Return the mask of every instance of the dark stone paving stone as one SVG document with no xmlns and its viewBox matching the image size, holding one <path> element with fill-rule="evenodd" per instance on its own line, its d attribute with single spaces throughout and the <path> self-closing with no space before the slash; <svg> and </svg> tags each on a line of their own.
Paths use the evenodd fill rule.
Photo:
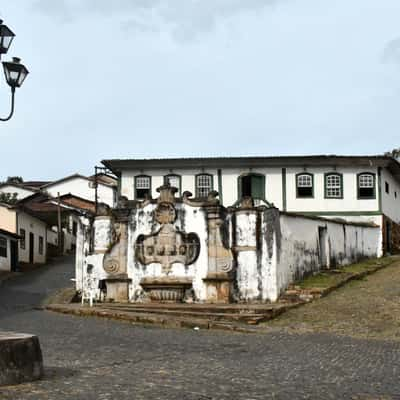
<svg viewBox="0 0 400 400">
<path fill-rule="evenodd" d="M 47 286 L 64 287 L 73 271 L 72 259 L 53 265 L 37 277 L 33 271 L 32 282 L 24 276 L 8 282 L 0 290 L 0 329 L 28 332 L 39 335 L 45 364 L 45 380 L 0 389 L 0 400 L 49 399 L 97 399 L 181 399 L 193 400 L 220 399 L 345 399 L 357 398 L 362 399 L 400 399 L 400 345 L 395 342 L 360 340 L 323 334 L 292 335 L 285 333 L 270 333 L 265 335 L 182 329 L 163 329 L 152 326 L 145 327 L 101 319 L 76 317 L 32 309 L 32 297 L 43 299 Z M 19 293 L 17 298 L 10 298 L 7 294 Z M 15 301 L 20 307 L 13 308 Z"/>
</svg>

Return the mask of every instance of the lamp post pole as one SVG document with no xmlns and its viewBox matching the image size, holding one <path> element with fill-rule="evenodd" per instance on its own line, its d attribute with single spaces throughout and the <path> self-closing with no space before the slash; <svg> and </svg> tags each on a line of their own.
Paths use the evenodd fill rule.
<svg viewBox="0 0 400 400">
<path fill-rule="evenodd" d="M 99 173 L 101 173 L 106 174 L 112 172 L 105 167 L 95 166 L 95 170 L 94 181 L 93 185 L 95 190 L 95 215 L 97 215 L 98 209 L 98 177 Z"/>
<path fill-rule="evenodd" d="M 0 117 L 0 121 L 4 122 L 10 120 L 14 113 L 15 97 L 15 89 L 21 86 L 29 72 L 25 66 L 21 63 L 19 58 L 15 57 L 10 61 L 6 62 L 2 61 L 6 81 L 11 89 L 11 109 L 7 117 L 3 118 Z M 0 61 L 2 55 L 7 53 L 15 35 L 6 25 L 5 26 L 0 18 Z"/>
</svg>

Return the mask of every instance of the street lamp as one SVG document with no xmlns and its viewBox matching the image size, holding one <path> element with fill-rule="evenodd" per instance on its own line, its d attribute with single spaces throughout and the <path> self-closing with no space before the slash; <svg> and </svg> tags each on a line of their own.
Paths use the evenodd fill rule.
<svg viewBox="0 0 400 400">
<path fill-rule="evenodd" d="M 8 50 L 15 35 L 6 25 L 4 25 L 2 20 L 0 18 L 0 57 L 2 53 L 3 54 L 6 54 Z"/>
<path fill-rule="evenodd" d="M 9 114 L 6 118 L 0 118 L 0 121 L 8 121 L 12 116 L 14 112 L 15 94 L 15 89 L 21 86 L 29 72 L 25 66 L 21 63 L 19 58 L 15 57 L 11 61 L 3 62 L 3 67 L 6 80 L 11 89 L 11 110 Z M 0 59 L 2 54 L 6 54 L 8 50 L 15 35 L 6 25 L 4 25 L 2 20 L 0 20 Z"/>
</svg>

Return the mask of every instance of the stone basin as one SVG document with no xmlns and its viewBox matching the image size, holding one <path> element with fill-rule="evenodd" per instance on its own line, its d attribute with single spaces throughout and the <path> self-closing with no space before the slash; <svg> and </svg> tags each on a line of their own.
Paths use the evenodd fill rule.
<svg viewBox="0 0 400 400">
<path fill-rule="evenodd" d="M 43 376 L 43 363 L 42 354 L 38 337 L 34 335 L 20 333 L 0 331 L 0 386 L 11 385 L 38 380 Z"/>
</svg>

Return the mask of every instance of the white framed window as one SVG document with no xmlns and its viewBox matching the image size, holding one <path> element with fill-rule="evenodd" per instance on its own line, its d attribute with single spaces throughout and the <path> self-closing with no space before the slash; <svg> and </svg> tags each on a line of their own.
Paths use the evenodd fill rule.
<svg viewBox="0 0 400 400">
<path fill-rule="evenodd" d="M 371 173 L 362 173 L 358 175 L 358 198 L 361 199 L 374 199 L 375 197 L 375 174 Z"/>
<path fill-rule="evenodd" d="M 331 173 L 325 175 L 325 197 L 328 198 L 342 198 L 343 196 L 342 179 L 342 175 L 337 173 Z"/>
<path fill-rule="evenodd" d="M 297 197 L 302 198 L 314 197 L 313 196 L 313 175 L 308 173 L 302 173 L 296 175 L 296 191 Z"/>
<path fill-rule="evenodd" d="M 146 198 L 151 196 L 151 177 L 145 175 L 135 176 L 135 199 L 140 200 L 142 200 Z"/>
<path fill-rule="evenodd" d="M 213 176 L 209 174 L 200 174 L 196 176 L 196 197 L 207 197 L 209 193 L 213 190 Z"/>
</svg>

